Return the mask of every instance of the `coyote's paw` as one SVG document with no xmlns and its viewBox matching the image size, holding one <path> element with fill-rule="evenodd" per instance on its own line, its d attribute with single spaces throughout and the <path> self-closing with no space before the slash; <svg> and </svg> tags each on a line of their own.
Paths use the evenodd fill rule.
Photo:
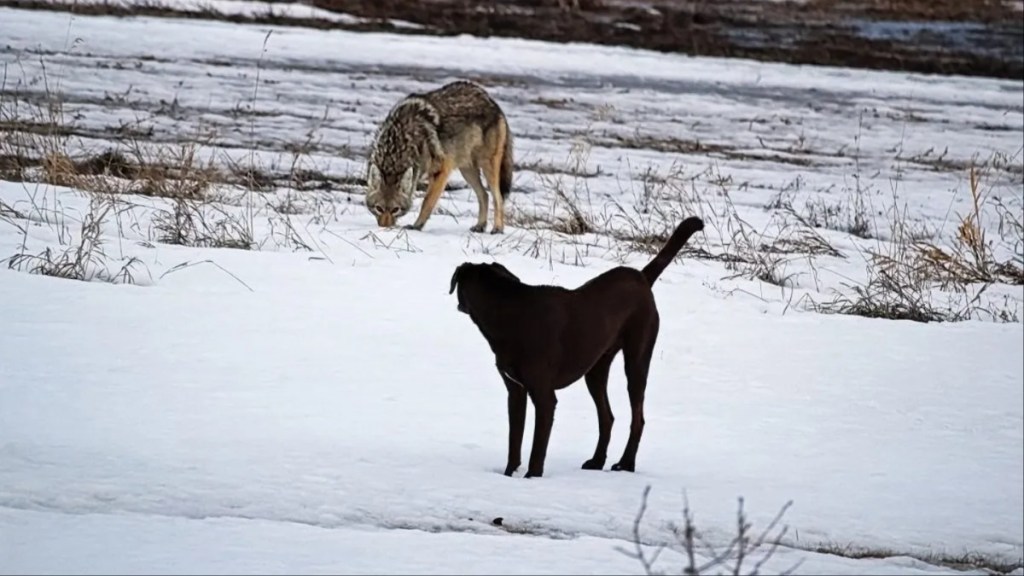
<svg viewBox="0 0 1024 576">
<path fill-rule="evenodd" d="M 470 227 L 470 231 L 474 233 L 479 233 L 483 232 L 485 228 L 485 224 L 477 224 Z"/>
<path fill-rule="evenodd" d="M 504 232 L 503 228 L 498 228 L 496 227 L 491 230 L 491 234 L 503 234 Z"/>
<path fill-rule="evenodd" d="M 424 224 L 420 224 L 412 223 L 413 224 L 409 224 L 402 226 L 403 229 L 408 230 L 418 230 L 416 231 L 422 230 Z"/>
</svg>

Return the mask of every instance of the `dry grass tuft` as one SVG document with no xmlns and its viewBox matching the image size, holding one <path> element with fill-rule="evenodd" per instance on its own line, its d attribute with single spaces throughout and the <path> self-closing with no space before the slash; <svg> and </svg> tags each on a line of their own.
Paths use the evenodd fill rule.
<svg viewBox="0 0 1024 576">
<path fill-rule="evenodd" d="M 174 200 L 172 207 L 167 210 L 161 210 L 153 217 L 153 228 L 157 231 L 156 241 L 168 244 L 195 247 L 218 248 L 228 248 L 248 250 L 255 247 L 252 228 L 244 218 L 233 214 L 216 204 L 204 202 L 200 199 L 182 197 Z"/>
<path fill-rule="evenodd" d="M 27 249 L 28 228 L 19 226 L 23 234 L 21 250 L 5 260 L 9 269 L 59 278 L 83 281 L 100 281 L 113 283 L 132 284 L 136 282 L 135 273 L 143 264 L 136 257 L 122 258 L 120 264 L 112 269 L 110 265 L 113 260 L 104 250 L 103 227 L 111 215 L 117 216 L 117 206 L 98 197 L 90 199 L 89 209 L 82 219 L 77 237 L 67 228 L 61 214 L 53 214 L 52 218 L 46 218 L 56 230 L 58 243 L 62 248 L 55 250 L 48 246 L 38 253 L 30 253 Z M 41 207 L 35 207 L 37 212 L 43 211 Z"/>
<path fill-rule="evenodd" d="M 942 248 L 932 242 L 921 240 L 921 231 L 912 229 L 904 207 L 901 211 L 896 203 L 890 212 L 891 241 L 879 244 L 879 249 L 867 251 L 866 265 L 867 281 L 860 283 L 847 283 L 850 294 L 837 294 L 830 302 L 812 303 L 811 308 L 819 312 L 922 322 L 952 322 L 984 317 L 1003 322 L 1020 322 L 1019 314 L 1011 306 L 982 305 L 982 296 L 995 283 L 1024 285 L 1024 275 L 1018 263 L 996 260 L 993 244 L 986 239 L 982 219 L 985 202 L 976 172 L 972 169 L 970 173 L 970 191 L 972 198 L 972 211 L 961 217 L 950 249 Z M 947 303 L 936 302 L 936 289 L 946 292 Z M 1012 231 L 1013 223 L 1006 226 Z"/>
<path fill-rule="evenodd" d="M 1020 257 L 1022 229 L 1021 220 L 1013 218 L 1003 204 L 997 210 L 1001 218 L 1001 227 L 1017 235 L 1016 247 L 1017 260 L 999 260 L 995 255 L 993 243 L 986 238 L 983 214 L 987 199 L 980 186 L 980 178 L 976 169 L 972 166 L 969 171 L 969 190 L 972 202 L 970 212 L 960 216 L 953 244 L 948 250 L 929 242 L 914 242 L 911 247 L 916 260 L 913 264 L 926 276 L 937 281 L 945 288 L 952 286 L 979 283 L 985 284 L 1000 283 L 1015 285 L 1024 285 L 1024 258 Z"/>
</svg>

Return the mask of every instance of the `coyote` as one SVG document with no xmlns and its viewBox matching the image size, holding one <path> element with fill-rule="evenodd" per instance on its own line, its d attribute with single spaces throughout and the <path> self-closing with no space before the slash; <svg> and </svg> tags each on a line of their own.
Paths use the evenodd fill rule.
<svg viewBox="0 0 1024 576">
<path fill-rule="evenodd" d="M 435 207 L 452 171 L 457 168 L 478 198 L 478 219 L 471 231 L 482 232 L 487 224 L 488 196 L 480 176 L 481 169 L 493 196 L 494 218 L 492 233 L 502 233 L 504 229 L 504 198 L 510 193 L 513 167 L 512 139 L 504 112 L 482 87 L 472 82 L 459 80 L 425 93 L 413 93 L 402 99 L 391 109 L 377 133 L 369 156 L 365 202 L 368 210 L 375 215 L 378 225 L 389 227 L 410 210 L 414 191 L 425 173 L 428 177 L 428 188 L 418 216 L 407 228 L 421 230 Z"/>
</svg>

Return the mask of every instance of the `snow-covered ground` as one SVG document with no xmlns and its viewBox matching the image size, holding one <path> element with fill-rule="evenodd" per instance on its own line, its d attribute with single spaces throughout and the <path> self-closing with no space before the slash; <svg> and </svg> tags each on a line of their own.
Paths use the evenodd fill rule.
<svg viewBox="0 0 1024 576">
<path fill-rule="evenodd" d="M 70 4 L 77 8 L 92 7 L 101 7 L 111 10 L 165 10 L 197 17 L 229 17 L 233 16 L 272 17 L 302 20 L 320 20 L 345 24 L 358 24 L 367 22 L 367 19 L 354 16 L 350 14 L 335 12 L 316 7 L 307 2 L 297 2 L 250 0 L 172 0 L 168 1 L 154 0 L 73 0 L 69 2 L 62 0 L 45 0 L 52 7 L 64 7 Z M 391 24 L 399 28 L 422 28 L 418 24 L 400 20 L 390 20 Z"/>
<path fill-rule="evenodd" d="M 159 241 L 174 204 L 160 197 L 120 196 L 102 201 L 114 208 L 102 223 L 105 255 L 90 268 L 116 270 L 131 258 L 136 286 L 67 280 L 0 269 L 0 572 L 642 573 L 641 563 L 624 555 L 644 486 L 654 487 L 640 534 L 646 545 L 672 544 L 685 493 L 706 540 L 721 547 L 733 534 L 738 496 L 757 530 L 790 499 L 784 545 L 765 568 L 776 572 L 802 561 L 798 573 L 952 573 L 937 560 L 975 554 L 1005 565 L 1019 563 L 1024 550 L 1024 335 L 1019 321 L 928 324 L 818 314 L 798 304 L 864 277 L 863 249 L 885 245 L 892 205 L 947 243 L 968 206 L 966 161 L 988 161 L 982 186 L 1020 213 L 1023 92 L 1020 83 L 680 57 L 614 48 L 491 39 L 410 37 L 244 26 L 205 21 L 106 18 L 0 9 L 0 59 L 6 64 L 5 107 L 59 93 L 72 152 L 95 153 L 114 143 L 157 149 L 190 139 L 216 164 L 249 163 L 272 175 L 289 172 L 295 147 L 307 142 L 298 163 L 333 184 L 328 190 L 298 192 L 281 185 L 263 195 L 219 185 L 217 220 L 246 227 L 260 251 L 175 246 Z M 815 230 L 846 256 L 789 255 L 785 272 L 798 274 L 785 289 L 740 277 L 718 260 L 680 258 L 654 287 L 663 321 L 647 394 L 646 427 L 635 474 L 581 471 L 598 433 L 593 405 L 582 383 L 561 392 L 544 478 L 502 477 L 507 433 L 505 395 L 486 343 L 447 291 L 451 272 L 459 262 L 498 259 L 527 282 L 575 286 L 620 262 L 640 266 L 650 257 L 611 237 L 626 228 L 663 230 L 694 211 L 710 223 L 694 244 L 713 253 L 728 251 L 737 220 L 759 233 L 774 226 L 779 193 L 800 211 L 808 202 L 839 206 L 858 196 L 870 205 L 871 240 L 824 227 Z M 369 136 L 397 97 L 458 77 L 484 81 L 505 108 L 516 137 L 517 173 L 506 235 L 471 235 L 476 203 L 458 176 L 423 232 L 376 229 L 357 187 Z M 84 215 L 97 213 L 100 199 L 80 190 L 27 182 L 0 182 L 0 258 L 74 246 Z M 560 188 L 595 225 L 595 233 L 570 237 L 526 224 L 566 210 Z M 629 411 L 619 359 L 608 392 L 617 415 L 609 459 L 623 448 Z M 1020 315 L 1021 288 L 995 284 L 983 295 Z M 991 211 L 983 224 L 1000 256 L 1011 255 Z M 820 547 L 893 556 L 858 560 L 809 551 Z M 678 573 L 685 560 L 676 546 L 655 567 Z"/>
</svg>

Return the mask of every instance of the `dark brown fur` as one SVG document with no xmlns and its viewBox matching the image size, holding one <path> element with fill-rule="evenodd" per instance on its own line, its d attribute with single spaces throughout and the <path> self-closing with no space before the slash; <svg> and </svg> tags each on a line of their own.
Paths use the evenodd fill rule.
<svg viewBox="0 0 1024 576">
<path fill-rule="evenodd" d="M 451 279 L 450 294 L 457 289 L 458 310 L 469 315 L 487 341 L 495 355 L 496 365 L 508 391 L 509 443 L 505 475 L 509 476 L 519 467 L 528 396 L 534 404 L 536 421 L 527 477 L 541 477 L 557 401 L 555 393 L 583 377 L 598 410 L 599 438 L 592 458 L 583 463 L 583 469 L 603 469 L 613 421 L 607 394 L 608 371 L 615 355 L 622 350 L 632 412 L 629 438 L 621 459 L 611 469 L 634 471 L 637 451 L 644 426 L 643 403 L 651 359 L 659 329 L 660 320 L 651 286 L 688 240 L 705 226 L 700 218 L 689 217 L 680 224 L 660 252 L 642 271 L 622 266 L 603 273 L 575 289 L 554 286 L 525 284 L 501 264 L 463 263 L 457 267 Z"/>
</svg>

